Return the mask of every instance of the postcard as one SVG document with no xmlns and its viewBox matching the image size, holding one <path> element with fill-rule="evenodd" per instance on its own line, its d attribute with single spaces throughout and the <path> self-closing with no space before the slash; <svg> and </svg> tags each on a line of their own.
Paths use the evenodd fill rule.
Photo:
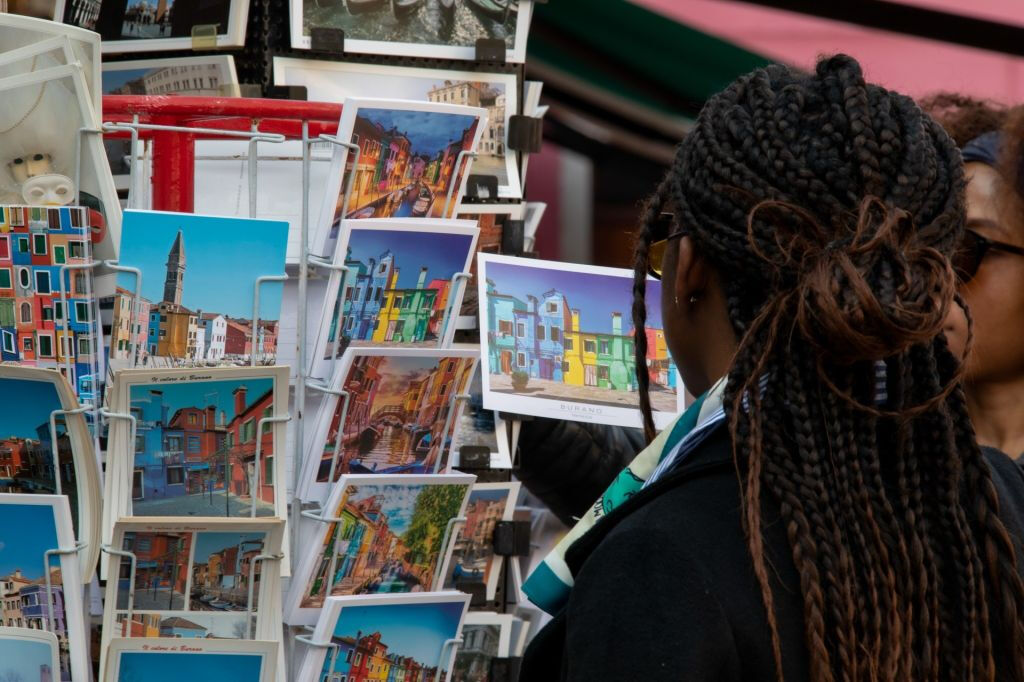
<svg viewBox="0 0 1024 682">
<path fill-rule="evenodd" d="M 64 378 L 55 370 L 0 365 L 0 395 L 12 396 L 0 417 L 0 492 L 51 495 L 58 493 L 58 481 L 55 472 L 59 472 L 59 491 L 68 498 L 75 538 L 87 544 L 79 558 L 83 584 L 91 580 L 98 560 L 101 522 L 101 491 L 99 467 L 84 414 L 58 415 L 54 419 L 55 434 L 51 429 L 51 414 L 57 410 L 74 410 L 79 406 Z"/>
<path fill-rule="evenodd" d="M 336 645 L 332 647 L 307 647 L 296 679 L 300 681 L 371 680 L 376 679 L 385 680 L 419 680 L 433 682 L 451 661 L 452 646 L 449 642 L 458 637 L 462 621 L 471 617 L 467 612 L 469 595 L 448 592 L 396 596 L 382 595 L 328 598 L 317 622 L 313 642 Z"/>
<path fill-rule="evenodd" d="M 34 18 L 53 21 L 60 21 L 60 17 L 63 12 L 64 0 L 6 0 L 3 11 L 13 14 Z"/>
<path fill-rule="evenodd" d="M 512 221 L 523 221 L 525 213 L 525 204 L 469 204 L 463 203 L 458 206 L 456 217 L 476 221 L 480 231 L 476 252 L 497 254 L 506 253 L 502 245 L 515 237 L 511 225 L 507 234 L 504 226 Z M 472 265 L 468 271 L 473 274 L 472 286 L 463 299 L 460 315 L 476 317 L 478 305 L 476 275 L 476 260 L 474 256 Z M 518 246 L 521 253 L 526 238 Z M 520 255 L 520 253 L 514 252 L 507 255 Z"/>
<path fill-rule="evenodd" d="M 323 402 L 314 426 L 314 436 L 309 441 L 300 487 L 302 500 L 326 501 L 336 480 L 343 474 L 425 474 L 445 472 L 448 467 L 452 431 L 456 431 L 464 401 L 456 399 L 468 385 L 479 354 L 477 350 L 399 349 L 351 349 L 343 360 L 345 367 L 336 375 L 332 388 L 347 391 L 348 400 L 330 394 Z"/>
<path fill-rule="evenodd" d="M 136 556 L 136 570 L 133 583 L 129 558 L 110 555 L 103 628 L 103 648 L 115 637 L 191 638 L 198 639 L 275 639 L 279 637 L 280 611 L 280 565 L 278 561 L 261 558 L 280 554 L 284 524 L 281 520 L 216 520 L 182 523 L 135 518 L 116 523 L 113 545 Z M 133 588 L 134 594 L 130 622 L 128 618 L 128 594 Z"/>
<path fill-rule="evenodd" d="M 144 0 L 124 0 L 120 2 L 109 0 L 65 0 L 64 22 L 99 33 L 102 38 L 102 49 L 104 54 L 172 50 L 193 50 L 193 29 L 212 28 L 210 48 L 239 47 L 244 45 L 249 3 L 242 0 L 161 0 L 155 3 Z"/>
<path fill-rule="evenodd" d="M 27 628 L 54 634 L 58 644 L 58 666 L 51 668 L 52 680 L 89 679 L 89 649 L 84 620 L 83 594 L 77 553 L 53 555 L 46 561 L 46 551 L 60 549 L 73 549 L 75 544 L 68 501 L 65 496 L 43 495 L 0 494 L 0 527 L 5 529 L 0 547 L 0 607 L 4 624 L 19 628 Z M 48 595 L 45 571 L 49 571 L 50 591 Z M 0 672 L 8 661 L 5 657 L 0 657 Z M 34 676 L 27 679 L 33 679 L 41 673 L 36 667 Z M 63 576 L 74 576 L 66 581 Z"/>
<path fill-rule="evenodd" d="M 125 211 L 120 264 L 141 270 L 141 291 L 134 273 L 119 274 L 110 342 L 110 364 L 113 369 L 134 366 L 156 368 L 234 364 L 274 364 L 282 295 L 281 282 L 265 283 L 258 288 L 260 308 L 255 310 L 254 296 L 260 276 L 284 275 L 288 226 L 286 222 L 165 212 Z"/>
<path fill-rule="evenodd" d="M 464 584 L 473 583 L 485 586 L 487 600 L 494 600 L 504 557 L 494 553 L 494 531 L 498 521 L 511 521 L 519 492 L 520 482 L 501 483 L 476 483 L 471 491 L 465 514 L 466 519 L 459 531 L 444 582 L 444 589 L 461 589 Z"/>
<path fill-rule="evenodd" d="M 8 627 L 0 626 L 0 680 L 10 681 L 31 682 L 38 680 L 42 682 L 50 682 L 58 678 L 57 673 L 60 669 L 59 645 L 57 637 L 50 632 L 26 627 Z M 5 617 L 4 623 L 9 619 Z"/>
<path fill-rule="evenodd" d="M 471 264 L 479 230 L 472 221 L 392 219 L 372 219 L 348 222 L 337 244 L 334 262 L 349 269 L 344 272 L 333 271 L 326 290 L 334 293 L 325 299 L 322 313 L 314 330 L 315 347 L 310 368 L 311 376 L 329 377 L 332 367 L 331 358 L 340 358 L 348 347 L 438 347 L 449 346 L 456 330 L 451 311 L 458 311 L 464 292 L 470 288 L 468 281 L 455 279 L 456 273 L 467 272 Z"/>
<path fill-rule="evenodd" d="M 492 468 L 511 468 L 511 462 L 505 467 L 495 467 L 495 456 L 508 450 L 507 442 L 502 444 L 498 436 L 498 425 L 495 412 L 484 408 L 483 403 L 481 368 L 478 362 L 467 390 L 470 397 L 458 418 L 459 423 L 454 435 L 452 446 L 452 467 L 457 467 L 462 448 L 486 448 L 492 455 Z"/>
<path fill-rule="evenodd" d="M 139 637 L 113 639 L 110 643 L 103 682 L 179 682 L 184 679 L 193 682 L 274 682 L 277 671 L 278 642 L 254 640 L 191 639 L 186 642 Z"/>
<path fill-rule="evenodd" d="M 339 520 L 322 523 L 313 521 L 312 541 L 303 543 L 304 551 L 292 581 L 285 606 L 285 622 L 296 625 L 313 625 L 327 597 L 366 594 L 428 592 L 437 588 L 446 569 L 453 543 L 448 531 L 456 519 L 462 517 L 475 476 L 461 474 L 418 475 L 397 475 L 386 477 L 375 475 L 346 475 L 334 486 L 331 497 L 323 508 L 325 517 Z"/>
<path fill-rule="evenodd" d="M 0 361 L 30 366 L 59 369 L 83 401 L 94 401 L 96 393 L 95 379 L 102 376 L 102 325 L 96 314 L 95 282 L 90 270 L 71 268 L 92 262 L 88 209 L 71 206 L 0 206 Z"/>
<path fill-rule="evenodd" d="M 289 367 L 283 366 L 161 370 L 123 370 L 117 373 L 111 402 L 117 412 L 132 414 L 136 418 L 135 443 L 130 443 L 130 426 L 126 420 L 112 420 L 108 444 L 112 465 L 107 476 L 108 506 L 121 509 L 112 519 L 122 516 L 214 518 L 286 517 L 284 481 L 286 468 L 284 452 L 286 423 L 282 422 L 259 424 L 262 418 L 287 415 Z"/>
<path fill-rule="evenodd" d="M 495 176 L 498 184 L 498 196 L 502 198 L 518 198 L 522 196 L 516 152 L 507 148 L 507 131 L 509 118 L 518 112 L 518 87 L 516 74 L 479 71 L 462 71 L 370 64 L 274 57 L 274 83 L 280 85 L 305 86 L 309 101 L 342 101 L 351 97 L 382 97 L 483 107 L 488 111 L 488 122 L 477 150 L 478 155 L 473 165 L 473 173 Z"/>
<path fill-rule="evenodd" d="M 33 189 L 42 186 L 53 187 L 55 192 L 72 187 L 69 199 L 56 198 L 51 201 L 83 206 L 88 209 L 93 255 L 96 260 L 117 260 L 120 240 L 121 209 L 99 135 L 80 135 L 81 128 L 96 128 L 99 124 L 90 99 L 83 66 L 77 63 L 26 72 L 0 79 L 0 131 L 11 133 L 0 136 L 0 203 L 9 204 L 37 203 L 24 198 Z M 96 288 L 99 296 L 108 289 L 113 294 L 113 277 L 99 277 Z M 76 150 L 80 150 L 80 187 L 74 188 L 72 180 L 76 175 Z"/>
<path fill-rule="evenodd" d="M 102 94 L 99 89 L 101 62 L 100 36 L 94 32 L 59 22 L 63 11 L 64 0 L 58 0 L 54 3 L 56 16 L 36 18 L 35 13 L 16 12 L 10 9 L 11 4 L 8 0 L 9 14 L 0 14 L 0 45 L 4 45 L 4 51 L 0 56 L 0 63 L 6 64 L 30 56 L 41 55 L 36 65 L 37 69 L 69 64 L 75 61 L 81 63 L 88 92 L 92 95 L 93 112 L 102 112 Z M 70 47 L 73 58 L 59 55 L 65 38 Z M 45 55 L 56 56 L 57 62 L 47 62 Z M 23 0 L 23 4 L 36 4 L 38 0 Z M 4 70 L 0 68 L 0 74 L 9 75 Z M 43 5 L 47 4 L 48 0 L 43 0 Z"/>
<path fill-rule="evenodd" d="M 533 7 L 532 1 L 508 2 L 501 0 L 440 0 L 436 3 L 420 0 L 349 0 L 345 6 L 311 1 L 291 2 L 291 44 L 294 49 L 311 49 L 311 28 L 333 28 L 345 31 L 345 52 L 445 59 L 475 60 L 475 42 L 481 38 L 504 38 L 507 47 L 506 61 L 520 63 L 525 60 L 527 36 Z"/>
<path fill-rule="evenodd" d="M 633 273 L 627 270 L 482 254 L 478 258 L 481 337 L 486 348 L 482 354 L 484 402 L 486 408 L 512 413 L 634 427 L 640 427 L 634 347 L 635 332 L 630 321 Z M 663 428 L 682 410 L 684 395 L 676 368 L 665 343 L 660 314 L 659 283 L 651 278 L 647 288 L 647 336 L 649 348 L 645 368 L 650 378 L 650 394 L 656 427 Z"/>
<path fill-rule="evenodd" d="M 513 615 L 484 612 L 471 612 L 466 616 L 462 632 L 463 641 L 458 648 L 450 682 L 490 682 L 492 661 L 497 658 L 509 658 L 511 649 L 511 638 L 514 619 Z"/>
<path fill-rule="evenodd" d="M 358 162 L 347 205 L 343 206 L 356 154 L 343 147 L 335 147 L 327 191 L 316 228 L 310 235 L 311 249 L 317 253 L 327 253 L 332 241 L 336 239 L 342 221 L 369 218 L 450 218 L 461 200 L 473 160 L 462 152 L 475 152 L 487 124 L 487 109 L 452 104 L 383 99 L 347 98 L 344 103 L 337 136 L 359 146 Z"/>
</svg>

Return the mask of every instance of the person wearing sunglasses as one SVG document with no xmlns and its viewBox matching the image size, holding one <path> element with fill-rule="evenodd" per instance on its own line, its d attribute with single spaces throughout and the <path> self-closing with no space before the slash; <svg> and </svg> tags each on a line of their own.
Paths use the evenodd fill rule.
<svg viewBox="0 0 1024 682">
<path fill-rule="evenodd" d="M 635 331 L 647 327 L 646 291 L 652 276 L 660 279 L 660 317 L 669 351 L 695 401 L 671 425 L 655 435 L 646 374 L 646 334 L 634 335 L 639 399 L 648 444 L 524 582 L 526 596 L 554 617 L 525 652 L 519 678 L 531 682 L 707 682 L 776 681 L 1024 682 L 1024 555 L 1024 474 L 1006 455 L 982 452 L 974 439 L 961 382 L 961 363 L 942 332 L 959 292 L 951 260 L 964 243 L 963 165 L 956 143 L 909 98 L 866 82 L 856 60 L 841 54 L 821 60 L 810 74 L 776 64 L 744 75 L 708 100 L 644 211 L 635 245 L 632 318 Z M 1018 256 L 989 243 L 972 281 L 980 280 L 994 259 Z M 978 231 L 991 241 L 1016 242 Z"/>
<path fill-rule="evenodd" d="M 965 361 L 965 387 L 970 415 L 980 445 L 1003 451 L 1024 465 L 1024 331 L 1024 155 L 1020 154 L 1024 140 L 1024 107 L 1004 108 L 984 102 L 947 94 L 935 96 L 924 103 L 960 146 L 965 164 L 967 224 L 962 243 L 952 258 L 960 283 L 960 292 L 973 321 L 973 333 Z M 967 329 L 965 316 L 953 314 L 947 324 L 947 336 L 954 351 L 963 354 L 967 345 Z"/>
</svg>

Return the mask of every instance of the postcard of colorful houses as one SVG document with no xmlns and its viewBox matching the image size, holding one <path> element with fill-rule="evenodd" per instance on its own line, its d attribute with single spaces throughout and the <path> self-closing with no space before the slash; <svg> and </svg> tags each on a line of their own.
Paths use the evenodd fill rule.
<svg viewBox="0 0 1024 682">
<path fill-rule="evenodd" d="M 137 366 L 152 368 L 225 365 L 274 364 L 282 299 L 281 282 L 267 282 L 258 287 L 259 277 L 284 275 L 288 222 L 163 212 L 129 210 L 124 215 L 120 265 L 141 270 L 141 283 L 133 272 L 120 273 L 111 311 L 110 364 L 112 369 Z M 254 298 L 259 287 L 259 310 Z"/>
<path fill-rule="evenodd" d="M 108 474 L 106 478 L 104 537 L 110 539 L 114 521 L 127 516 L 209 518 L 286 517 L 285 482 L 287 456 L 279 456 L 285 449 L 285 422 L 261 423 L 263 419 L 287 415 L 288 366 L 228 367 L 168 370 L 122 370 L 115 375 L 112 410 L 135 416 L 134 437 L 132 424 L 127 419 L 112 420 L 108 440 Z"/>
<path fill-rule="evenodd" d="M 647 329 L 648 352 L 644 367 L 638 368 L 634 348 L 635 331 L 630 321 L 633 271 L 486 254 L 477 256 L 481 338 L 485 349 L 482 355 L 485 407 L 505 412 L 634 427 L 640 426 L 636 371 L 646 371 L 650 378 L 650 393 L 656 426 L 663 429 L 682 409 L 684 394 L 676 368 L 668 352 L 661 323 L 658 283 L 652 279 L 647 286 Z"/>
<path fill-rule="evenodd" d="M 321 404 L 307 452 L 300 482 L 301 499 L 324 502 L 330 494 L 334 483 L 344 474 L 429 474 L 447 471 L 453 433 L 457 430 L 465 401 L 458 399 L 468 385 L 479 356 L 476 347 L 459 349 L 350 349 L 343 360 L 343 370 L 337 374 L 331 389 L 346 392 L 347 397 L 330 394 Z"/>
<path fill-rule="evenodd" d="M 296 682 L 399 680 L 432 682 L 448 668 L 454 648 L 448 642 L 458 637 L 463 620 L 468 618 L 469 595 L 453 592 L 400 595 L 372 595 L 328 598 L 317 621 L 311 641 L 325 646 L 307 647 L 299 668 Z"/>
<path fill-rule="evenodd" d="M 497 658 L 508 658 L 511 654 L 511 638 L 514 620 L 513 615 L 484 612 L 470 612 L 465 619 L 462 632 L 462 642 L 458 648 L 451 677 L 449 682 L 489 682 L 493 679 L 491 675 L 492 661 Z"/>
<path fill-rule="evenodd" d="M 95 313 L 96 301 L 91 273 L 85 269 L 73 269 L 92 261 L 88 208 L 67 206 L 61 207 L 2 205 L 0 209 L 0 362 L 59 369 L 84 400 L 94 399 L 94 378 L 100 376 L 102 331 Z"/>
<path fill-rule="evenodd" d="M 64 496 L 44 495 L 3 494 L 0 498 L 0 527 L 5 529 L 0 546 L 0 617 L 5 625 L 16 628 L 28 628 L 52 633 L 58 640 L 58 667 L 51 668 L 52 680 L 89 679 L 89 647 L 84 620 L 83 591 L 77 553 L 46 556 L 49 550 L 75 549 L 68 499 Z M 0 658 L 0 671 L 5 662 Z"/>
<path fill-rule="evenodd" d="M 329 378 L 336 365 L 332 359 L 340 358 L 348 347 L 444 347 L 450 344 L 455 332 L 452 311 L 458 311 L 469 283 L 454 276 L 470 268 L 479 231 L 474 222 L 463 220 L 370 219 L 348 222 L 338 242 L 334 262 L 348 269 L 341 272 L 332 270 L 315 339 L 310 368 L 310 376 Z"/>
<path fill-rule="evenodd" d="M 359 147 L 359 154 L 337 145 L 332 158 L 330 179 L 318 223 L 310 236 L 310 248 L 315 253 L 326 254 L 331 251 L 331 242 L 337 239 L 342 221 L 371 218 L 451 218 L 463 195 L 473 159 L 467 155 L 477 150 L 488 120 L 487 109 L 451 104 L 390 99 L 348 98 L 344 102 L 337 136 Z M 345 206 L 345 189 L 351 182 L 352 191 Z"/>
<path fill-rule="evenodd" d="M 464 71 L 315 60 L 274 57 L 274 84 L 306 87 L 310 101 L 343 101 L 347 98 L 370 96 L 453 104 L 485 108 L 488 113 L 488 123 L 481 139 L 473 169 L 474 174 L 494 175 L 498 183 L 498 196 L 503 199 L 518 198 L 522 196 L 516 152 L 507 148 L 507 132 L 509 118 L 518 112 L 518 88 L 516 74 L 507 72 Z"/>
<path fill-rule="evenodd" d="M 345 475 L 334 487 L 330 498 L 323 507 L 325 522 L 307 520 L 312 532 L 304 533 L 303 551 L 285 601 L 285 622 L 295 625 L 314 625 L 327 597 L 367 594 L 429 592 L 439 588 L 454 544 L 453 521 L 463 516 L 475 476 L 462 474 L 415 475 L 397 474 L 386 477 L 375 475 Z"/>
<path fill-rule="evenodd" d="M 484 587 L 487 600 L 494 600 L 504 557 L 494 553 L 494 532 L 498 522 L 512 520 L 520 486 L 520 482 L 501 482 L 497 483 L 476 483 L 471 491 L 465 514 L 466 521 L 462 525 L 456 538 L 449 567 L 445 574 L 444 589 L 464 590 L 468 585 L 479 585 Z"/>
<path fill-rule="evenodd" d="M 116 523 L 112 545 L 135 556 L 136 564 L 134 577 L 129 557 L 109 555 L 102 643 L 104 649 L 114 637 L 133 637 L 204 639 L 278 639 L 280 630 L 280 560 L 265 559 L 280 554 L 285 523 L 279 520 L 225 520 L 157 522 L 135 518 Z"/>
<path fill-rule="evenodd" d="M 10 132 L 0 138 L 0 204 L 23 204 L 28 189 L 39 186 L 40 182 L 29 182 L 34 176 L 59 175 L 69 179 L 79 177 L 80 187 L 72 187 L 72 204 L 87 207 L 90 211 L 92 252 L 96 260 L 116 260 L 120 241 L 121 209 L 100 136 L 80 134 L 81 128 L 95 128 L 100 124 L 90 97 L 84 67 L 78 62 L 31 70 L 32 56 L 19 63 L 0 67 L 0 76 L 17 73 L 0 79 L 0 100 L 4 105 L 0 111 L 0 129 Z M 101 294 L 108 288 L 112 294 L 112 278 L 98 278 L 96 290 Z M 76 159 L 80 159 L 80 172 L 76 173 Z M 25 159 L 34 160 L 30 167 Z"/>
<path fill-rule="evenodd" d="M 102 520 L 100 472 L 90 433 L 83 414 L 72 413 L 79 406 L 65 378 L 55 370 L 0 364 L 0 395 L 13 397 L 0 415 L 0 493 L 45 494 L 62 494 L 68 497 L 75 537 L 87 544 L 78 557 L 84 583 L 91 581 L 99 555 L 100 532 Z M 71 414 L 55 415 L 51 423 L 51 415 L 56 411 L 71 411 Z"/>
<path fill-rule="evenodd" d="M 183 680 L 194 682 L 275 682 L 278 670 L 279 642 L 256 640 L 191 639 L 185 643 L 179 640 L 133 637 L 112 639 L 108 648 L 103 682 L 179 682 Z"/>
<path fill-rule="evenodd" d="M 8 680 L 24 682 L 52 682 L 59 679 L 57 672 L 60 668 L 59 644 L 55 635 L 50 632 L 24 627 L 10 627 L 0 626 L 0 680 Z"/>
<path fill-rule="evenodd" d="M 455 60 L 476 60 L 475 43 L 480 38 L 499 38 L 505 40 L 507 49 L 504 61 L 522 63 L 526 56 L 526 44 L 533 7 L 533 0 L 506 3 L 466 0 L 461 3 L 393 3 L 386 0 L 353 0 L 344 7 L 304 0 L 290 3 L 291 46 L 295 49 L 311 49 L 311 29 L 316 27 L 342 29 L 345 34 L 344 52 Z"/>
<path fill-rule="evenodd" d="M 523 221 L 526 209 L 526 203 L 476 204 L 463 203 L 457 208 L 457 218 L 474 220 L 481 231 L 477 242 L 476 253 L 506 254 L 510 239 L 514 241 L 516 221 Z M 472 283 L 463 299 L 460 315 L 476 317 L 478 309 L 478 299 L 476 277 L 476 260 L 475 255 L 469 271 L 473 276 Z M 525 238 L 519 240 L 518 247 L 522 251 Z M 524 234 L 525 226 L 521 226 L 520 235 Z M 517 251 L 508 255 L 518 255 Z M 509 228 L 506 232 L 506 224 Z"/>
</svg>

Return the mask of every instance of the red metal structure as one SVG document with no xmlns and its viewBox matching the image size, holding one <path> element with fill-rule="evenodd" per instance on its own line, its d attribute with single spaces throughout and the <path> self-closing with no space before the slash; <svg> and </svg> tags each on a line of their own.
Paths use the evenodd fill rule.
<svg viewBox="0 0 1024 682">
<path fill-rule="evenodd" d="M 302 139 L 303 123 L 308 123 L 308 134 L 311 140 L 322 134 L 336 134 L 342 106 L 338 104 L 285 100 L 209 97 L 105 95 L 103 99 L 103 122 L 131 124 L 136 115 L 140 124 L 239 131 L 251 131 L 255 124 L 262 133 L 280 134 L 290 139 Z M 139 129 L 139 139 L 151 141 L 153 150 L 153 210 L 191 213 L 194 209 L 195 139 L 226 139 L 209 132 L 186 133 L 182 132 Z M 106 139 L 130 138 L 129 132 L 105 132 Z"/>
</svg>

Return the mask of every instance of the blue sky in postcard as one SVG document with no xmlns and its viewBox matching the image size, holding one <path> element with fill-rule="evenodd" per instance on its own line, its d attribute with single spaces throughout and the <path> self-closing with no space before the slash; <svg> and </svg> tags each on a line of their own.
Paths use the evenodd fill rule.
<svg viewBox="0 0 1024 682">
<path fill-rule="evenodd" d="M 250 405 L 272 388 L 273 380 L 269 378 L 255 378 L 213 381 L 194 381 L 169 384 L 152 384 L 134 385 L 129 389 L 132 406 L 149 399 L 151 390 L 162 391 L 164 404 L 169 406 L 168 420 L 177 409 L 188 407 L 204 408 L 210 405 L 216 405 L 218 417 L 223 410 L 228 422 L 235 416 L 233 391 L 244 386 L 246 390 L 246 406 Z"/>
<path fill-rule="evenodd" d="M 104 94 L 109 94 L 129 82 L 156 70 L 156 68 L 142 68 L 140 69 L 133 69 L 113 71 L 104 70 L 102 74 L 102 88 Z"/>
<path fill-rule="evenodd" d="M 350 257 L 367 264 L 371 258 L 377 263 L 384 252 L 390 250 L 395 254 L 395 266 L 399 268 L 398 288 L 416 288 L 421 266 L 428 268 L 426 282 L 436 279 L 450 280 L 454 274 L 464 269 L 472 243 L 472 235 L 437 233 L 426 231 L 420 232 L 367 230 L 354 228 L 349 241 Z"/>
<path fill-rule="evenodd" d="M 125 211 L 123 220 L 119 261 L 121 265 L 140 268 L 143 272 L 142 295 L 155 304 L 162 300 L 169 252 L 180 229 L 184 239 L 185 265 L 182 304 L 190 310 L 222 314 L 238 318 L 252 318 L 254 284 L 261 275 L 284 275 L 288 222 L 138 211 Z M 269 283 L 262 286 L 260 317 L 267 320 L 279 320 L 282 291 L 281 283 Z M 120 273 L 117 284 L 133 292 L 136 278 L 128 273 Z"/>
<path fill-rule="evenodd" d="M 400 536 L 406 531 L 411 520 L 417 498 L 426 486 L 420 484 L 412 485 L 360 485 L 356 487 L 356 492 L 350 496 L 349 501 L 356 502 L 375 496 L 382 511 L 388 518 L 388 525 L 394 534 Z"/>
<path fill-rule="evenodd" d="M 260 548 L 265 536 L 264 532 L 249 533 L 227 532 L 198 532 L 195 542 L 195 563 L 205 563 L 211 555 L 229 547 L 242 547 L 243 551 Z"/>
<path fill-rule="evenodd" d="M 394 127 L 410 139 L 411 149 L 414 154 L 425 154 L 432 158 L 453 141 L 460 140 L 465 130 L 474 124 L 477 117 L 450 113 L 368 108 L 362 108 L 357 115 L 380 125 L 387 131 Z"/>
<path fill-rule="evenodd" d="M 56 530 L 53 508 L 46 504 L 33 505 L 25 504 L 0 504 L 0 525 L 5 531 L 0 540 L 0 576 L 6 576 L 20 569 L 25 577 L 33 580 L 43 577 L 42 567 L 46 550 L 59 548 Z M 52 563 L 56 565 L 60 558 L 55 558 Z"/>
<path fill-rule="evenodd" d="M 480 500 L 487 501 L 506 500 L 509 494 L 509 490 L 505 489 L 498 489 L 494 490 L 486 489 L 473 489 L 470 494 L 469 500 L 470 504 L 475 501 Z"/>
<path fill-rule="evenodd" d="M 462 602 L 443 602 L 418 604 L 393 604 L 369 606 L 355 606 L 343 607 L 334 631 L 335 636 L 355 637 L 360 632 L 364 635 L 376 632 L 381 632 L 381 643 L 387 645 L 389 654 L 396 653 L 402 656 L 411 656 L 419 662 L 429 666 L 437 666 L 443 643 L 456 635 L 463 608 Z"/>
<path fill-rule="evenodd" d="M 139 652 L 121 652 L 117 682 L 180 682 L 184 680 L 191 682 L 258 682 L 262 667 L 262 656 L 257 654 L 215 653 Z"/>
<path fill-rule="evenodd" d="M 554 289 L 564 294 L 571 309 L 579 309 L 581 331 L 593 333 L 612 333 L 612 312 L 622 313 L 622 328 L 624 333 L 629 333 L 633 328 L 631 315 L 632 301 L 632 276 L 620 277 L 607 275 L 537 267 L 527 265 L 487 262 L 486 267 L 486 277 L 495 283 L 497 293 L 510 295 L 529 305 L 528 295 L 540 298 L 548 291 Z M 662 329 L 660 302 L 660 283 L 648 280 L 647 285 L 647 327 Z"/>
<path fill-rule="evenodd" d="M 52 650 L 50 645 L 41 641 L 33 641 L 22 639 L 0 639 L 0 679 L 11 680 L 16 680 L 20 679 L 28 682 L 41 679 L 40 670 L 41 665 L 52 666 Z"/>
<path fill-rule="evenodd" d="M 10 397 L 0 415 L 0 438 L 11 437 L 38 438 L 37 428 L 41 425 L 48 425 L 50 412 L 61 407 L 55 386 L 49 382 L 10 378 L 0 380 L 0 394 Z"/>
</svg>

